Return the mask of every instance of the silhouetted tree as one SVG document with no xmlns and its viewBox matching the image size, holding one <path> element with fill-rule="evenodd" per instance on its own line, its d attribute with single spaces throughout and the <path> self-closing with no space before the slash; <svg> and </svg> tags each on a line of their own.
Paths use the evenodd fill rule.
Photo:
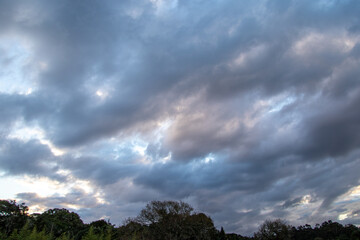
<svg viewBox="0 0 360 240">
<path fill-rule="evenodd" d="M 84 225 L 78 214 L 65 209 L 51 209 L 41 214 L 33 214 L 29 216 L 27 213 L 28 207 L 23 203 L 19 205 L 14 201 L 0 200 L 0 240 L 113 240 L 213 240 L 248 240 L 252 239 L 263 240 L 285 240 L 289 239 L 296 240 L 360 240 L 360 231 L 358 227 L 350 224 L 344 226 L 338 222 L 327 221 L 320 224 L 316 224 L 314 228 L 308 224 L 297 227 L 292 227 L 288 225 L 283 221 L 279 219 L 271 221 L 267 220 L 260 226 L 258 231 L 254 234 L 254 238 L 242 236 L 234 233 L 230 234 L 226 234 L 223 228 L 219 231 L 215 229 L 212 219 L 203 213 L 195 213 L 192 207 L 188 204 L 183 202 L 169 201 L 155 201 L 148 203 L 136 218 L 128 219 L 123 226 L 116 228 L 108 221 L 102 220 L 98 220 Z"/>
<path fill-rule="evenodd" d="M 27 210 L 28 212 L 28 207 L 24 204 L 26 203 L 17 204 L 15 200 L 0 200 L 0 231 L 4 233 L 7 237 L 8 236 L 16 229 L 20 229 L 24 226 L 27 221 L 28 217 Z"/>
<path fill-rule="evenodd" d="M 219 233 L 219 240 L 226 240 L 226 235 L 224 230 L 222 226 L 221 229 Z"/>
<path fill-rule="evenodd" d="M 137 222 L 132 219 L 127 219 L 124 225 L 119 227 L 116 232 L 115 235 L 115 239 L 129 240 L 146 239 L 150 239 L 148 226 L 141 224 Z"/>
<path fill-rule="evenodd" d="M 300 226 L 296 228 L 292 228 L 293 239 L 298 240 L 316 239 L 319 240 L 349 240 L 353 238 L 356 239 L 356 235 L 355 233 L 360 230 L 356 226 L 352 225 L 348 225 L 344 226 L 341 224 L 336 222 L 328 221 L 324 222 L 320 225 L 321 224 L 316 224 L 314 228 L 307 224 L 303 226 Z"/>
<path fill-rule="evenodd" d="M 239 235 L 234 233 L 229 233 L 231 234 L 226 234 L 226 239 L 229 240 L 250 240 L 254 238 L 250 237 L 247 237 Z"/>
<path fill-rule="evenodd" d="M 111 233 L 114 227 L 109 221 L 106 221 L 102 219 L 100 220 L 94 221 L 89 224 L 89 227 L 93 227 L 93 230 L 95 234 L 104 234 L 109 232 Z"/>
<path fill-rule="evenodd" d="M 164 240 L 173 239 L 173 240 L 180 239 L 184 240 L 189 239 L 213 239 L 216 232 L 211 218 L 202 213 L 196 214 L 193 213 L 193 208 L 188 204 L 183 202 L 169 201 L 152 201 L 146 205 L 146 206 L 133 221 L 145 226 L 148 234 L 148 239 Z"/>
<path fill-rule="evenodd" d="M 39 215 L 35 218 L 35 223 L 38 229 L 46 229 L 46 233 L 52 233 L 56 238 L 61 236 L 64 233 L 68 233 L 70 238 L 74 238 L 75 240 L 80 239 L 84 232 L 85 226 L 79 216 L 79 215 L 66 209 L 60 209 L 56 208 L 54 209 L 50 209 Z"/>
<path fill-rule="evenodd" d="M 280 219 L 278 219 L 271 221 L 272 220 L 267 220 L 259 227 L 258 232 L 254 234 L 255 239 L 262 240 L 287 240 L 291 239 L 291 233 L 290 231 L 291 227 L 284 222 L 284 221 Z"/>
<path fill-rule="evenodd" d="M 189 216 L 184 219 L 184 223 L 182 225 L 180 239 L 191 239 L 195 240 L 199 239 L 200 240 L 215 239 L 217 234 L 217 231 L 214 226 L 212 219 L 203 213 L 197 213 Z"/>
<path fill-rule="evenodd" d="M 358 229 L 356 230 L 351 233 L 351 240 L 360 240 L 360 230 Z"/>
</svg>

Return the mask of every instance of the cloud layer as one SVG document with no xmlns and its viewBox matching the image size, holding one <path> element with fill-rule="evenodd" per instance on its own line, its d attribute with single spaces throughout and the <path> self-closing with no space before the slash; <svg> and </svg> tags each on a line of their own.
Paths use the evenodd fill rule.
<svg viewBox="0 0 360 240">
<path fill-rule="evenodd" d="M 356 1 L 225 1 L 180 1 L 174 0 L 55 2 L 37 0 L 30 3 L 26 1 L 1 1 L 0 6 L 0 125 L 0 173 L 4 176 L 36 180 L 43 179 L 65 190 L 61 193 L 44 196 L 31 190 L 17 194 L 17 198 L 38 209 L 65 207 L 74 209 L 89 221 L 105 216 L 118 225 L 126 217 L 135 216 L 149 200 L 175 199 L 187 201 L 199 210 L 210 214 L 218 227 L 223 225 L 226 231 L 250 235 L 265 218 L 284 218 L 294 225 L 319 222 L 330 219 L 359 224 L 360 119 L 360 31 L 360 3 Z"/>
</svg>

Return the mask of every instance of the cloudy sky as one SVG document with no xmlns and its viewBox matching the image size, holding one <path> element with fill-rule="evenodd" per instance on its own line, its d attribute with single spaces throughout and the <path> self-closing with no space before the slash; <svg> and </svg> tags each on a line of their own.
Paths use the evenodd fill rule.
<svg viewBox="0 0 360 240">
<path fill-rule="evenodd" d="M 211 216 L 217 227 L 224 226 L 225 231 L 250 235 L 265 219 L 282 218 L 294 225 L 318 223 L 330 219 L 344 223 L 360 224 L 360 2 L 356 0 L 267 0 L 245 1 L 196 0 L 52 1 L 43 0 L 23 1 L 1 0 L 0 9 L 0 198 L 24 201 L 35 213 L 51 208 L 62 207 L 75 211 L 87 222 L 105 218 L 118 225 L 126 218 L 135 216 L 151 200 L 183 200 Z"/>
</svg>

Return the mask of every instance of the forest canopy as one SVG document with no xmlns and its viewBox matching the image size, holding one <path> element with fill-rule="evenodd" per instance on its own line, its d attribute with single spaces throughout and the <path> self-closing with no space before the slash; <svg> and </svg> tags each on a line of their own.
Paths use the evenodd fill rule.
<svg viewBox="0 0 360 240">
<path fill-rule="evenodd" d="M 19 204 L 14 200 L 0 200 L 0 240 L 10 239 L 13 240 L 135 240 L 139 239 L 156 240 L 236 240 L 252 239 L 259 240 L 307 240 L 311 239 L 322 240 L 328 239 L 341 240 L 360 240 L 360 232 L 359 228 L 353 225 L 343 225 L 337 222 L 327 221 L 314 227 L 307 225 L 295 227 L 287 224 L 286 221 L 280 219 L 270 220 L 265 220 L 263 224 L 259 226 L 258 231 L 252 236 L 243 236 L 233 233 L 226 233 L 222 227 L 220 230 L 216 229 L 212 219 L 204 213 L 196 212 L 190 204 L 180 201 L 153 201 L 148 203 L 135 218 L 129 218 L 121 225 L 117 227 L 106 220 L 102 219 L 88 223 L 84 223 L 78 214 L 65 209 L 53 208 L 42 213 L 28 214 L 29 208 L 23 203 Z"/>
</svg>

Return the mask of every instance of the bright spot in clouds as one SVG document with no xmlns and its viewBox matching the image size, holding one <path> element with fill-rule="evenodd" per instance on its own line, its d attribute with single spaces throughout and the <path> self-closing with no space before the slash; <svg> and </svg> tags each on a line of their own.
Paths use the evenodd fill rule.
<svg viewBox="0 0 360 240">
<path fill-rule="evenodd" d="M 108 96 L 108 93 L 106 91 L 102 90 L 97 90 L 96 93 L 97 96 L 103 100 L 104 99 Z"/>
<path fill-rule="evenodd" d="M 68 191 L 67 186 L 56 181 L 46 178 L 35 178 L 27 176 L 26 176 L 22 179 L 17 179 L 18 184 L 22 186 L 25 189 L 31 190 L 32 192 L 36 192 L 40 197 L 44 197 L 54 195 L 54 194 L 61 195 L 65 194 Z"/>
</svg>

